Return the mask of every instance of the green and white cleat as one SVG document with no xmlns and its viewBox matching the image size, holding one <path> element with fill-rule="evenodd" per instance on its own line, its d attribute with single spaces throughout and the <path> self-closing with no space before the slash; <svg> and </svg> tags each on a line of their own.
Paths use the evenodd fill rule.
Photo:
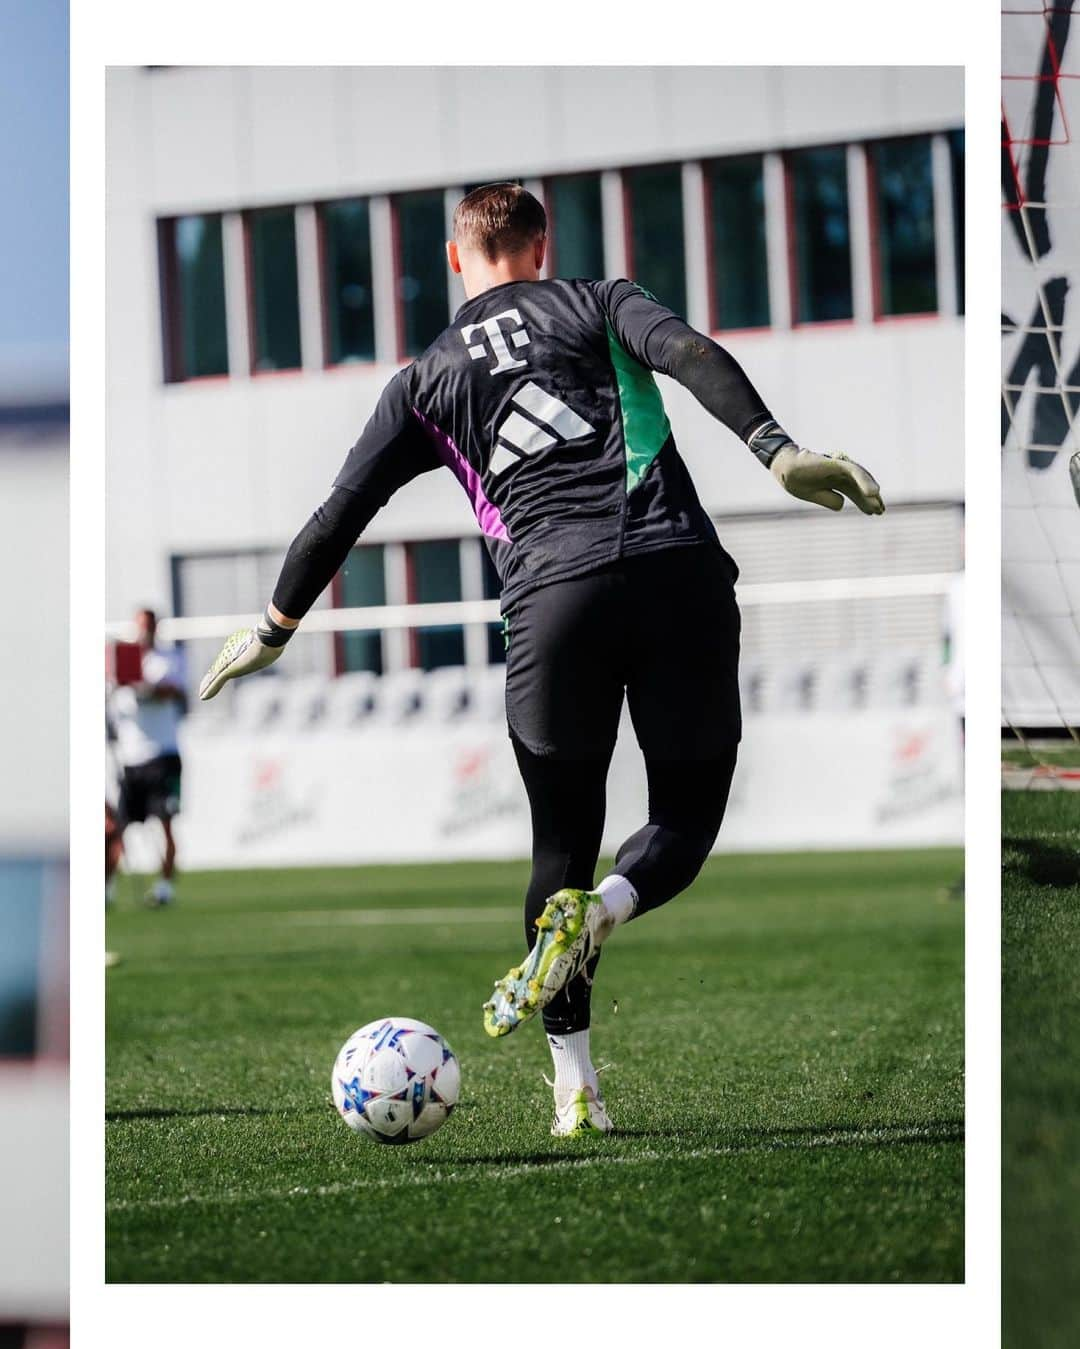
<svg viewBox="0 0 1080 1349">
<path fill-rule="evenodd" d="M 613 1132 L 613 1125 L 606 1111 L 603 1097 L 588 1085 L 568 1094 L 563 1099 L 557 1092 L 555 1115 L 550 1132 L 553 1137 L 579 1137 Z"/>
<path fill-rule="evenodd" d="M 581 970 L 611 929 L 613 922 L 599 893 L 577 889 L 561 889 L 549 899 L 536 923 L 538 936 L 524 963 L 511 969 L 504 978 L 496 981 L 493 996 L 484 1006 L 484 1028 L 490 1036 L 497 1037 L 510 1033 L 544 1007 Z"/>
</svg>

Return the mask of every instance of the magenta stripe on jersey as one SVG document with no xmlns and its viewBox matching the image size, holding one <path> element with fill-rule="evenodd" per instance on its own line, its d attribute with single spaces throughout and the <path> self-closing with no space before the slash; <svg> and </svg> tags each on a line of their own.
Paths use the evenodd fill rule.
<svg viewBox="0 0 1080 1349">
<path fill-rule="evenodd" d="M 466 491 L 483 535 L 510 543 L 510 537 L 497 507 L 486 496 L 479 475 L 461 452 L 450 436 L 424 415 L 414 405 L 412 412 L 432 441 L 437 454 L 456 476 Z"/>
</svg>

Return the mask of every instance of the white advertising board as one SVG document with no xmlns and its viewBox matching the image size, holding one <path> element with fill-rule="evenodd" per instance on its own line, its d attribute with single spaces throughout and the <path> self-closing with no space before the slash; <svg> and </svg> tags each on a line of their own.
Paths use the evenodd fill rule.
<svg viewBox="0 0 1080 1349">
<path fill-rule="evenodd" d="M 187 869 L 524 857 L 531 851 L 528 807 L 506 733 L 499 725 L 460 725 L 276 735 L 189 734 L 184 742 L 184 810 L 177 827 L 181 864 Z M 719 851 L 872 848 L 958 844 L 963 838 L 962 757 L 958 723 L 945 708 L 862 712 L 834 718 L 799 715 L 749 718 Z M 603 847 L 609 852 L 645 821 L 646 794 L 643 764 L 628 725 L 624 725 L 609 776 L 608 818 Z M 128 836 L 129 864 L 138 869 L 155 865 L 154 836 L 131 829 Z"/>
</svg>

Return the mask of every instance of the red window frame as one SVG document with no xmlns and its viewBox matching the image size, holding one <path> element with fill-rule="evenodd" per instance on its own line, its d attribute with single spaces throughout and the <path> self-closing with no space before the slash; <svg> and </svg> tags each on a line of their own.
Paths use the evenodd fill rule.
<svg viewBox="0 0 1080 1349">
<path fill-rule="evenodd" d="M 369 203 L 369 236 L 370 232 L 370 195 L 358 194 L 353 196 L 328 198 L 314 203 L 316 226 L 316 242 L 320 320 L 322 336 L 322 370 L 327 371 L 361 368 L 368 369 L 378 364 L 377 354 L 369 360 L 332 361 L 330 357 L 329 294 L 327 271 L 327 256 L 325 211 L 330 207 L 341 202 L 363 200 Z M 375 267 L 373 259 L 372 274 L 372 285 L 375 285 Z M 396 257 L 392 262 L 397 276 Z M 399 344 L 395 340 L 395 350 L 399 350 Z M 395 294 L 399 289 L 395 284 Z"/>
<path fill-rule="evenodd" d="M 788 275 L 791 330 L 811 330 L 817 328 L 835 328 L 855 325 L 855 283 L 852 246 L 849 227 L 848 259 L 851 275 L 852 313 L 849 317 L 830 319 L 805 319 L 799 317 L 799 272 L 792 161 L 795 156 L 804 151 L 830 149 L 842 149 L 845 154 L 845 178 L 849 209 L 851 187 L 847 172 L 846 153 L 851 142 L 828 142 L 820 144 L 802 146 L 782 152 Z"/>
<path fill-rule="evenodd" d="M 183 346 L 184 318 L 180 292 L 176 246 L 176 226 L 182 216 L 168 216 L 157 219 L 159 290 L 161 314 L 163 367 L 163 382 L 168 385 L 222 382 L 230 378 L 230 371 L 212 375 L 188 375 L 184 367 Z M 189 214 L 218 220 L 219 229 L 223 229 L 223 212 L 193 212 Z M 228 346 L 226 342 L 226 358 L 228 364 Z"/>
<path fill-rule="evenodd" d="M 705 233 L 707 301 L 709 332 L 713 336 L 750 334 L 774 331 L 776 327 L 773 315 L 771 298 L 768 294 L 768 249 L 766 241 L 766 281 L 769 321 L 763 324 L 726 328 L 720 324 L 715 302 L 716 284 L 715 259 L 712 245 L 713 221 L 711 178 L 714 167 L 728 161 L 754 158 L 759 160 L 764 188 L 764 151 L 751 151 L 746 153 L 718 156 L 699 161 L 704 189 L 703 198 Z M 767 205 L 763 197 L 763 213 L 767 219 Z"/>
<path fill-rule="evenodd" d="M 252 221 L 255 215 L 271 210 L 292 210 L 294 222 L 294 248 L 296 238 L 295 215 L 298 203 L 280 203 L 245 209 L 241 213 L 244 247 L 245 292 L 248 340 L 249 374 L 251 378 L 262 380 L 282 377 L 293 378 L 304 373 L 302 322 L 300 334 L 300 360 L 299 365 L 271 370 L 258 370 L 257 332 L 253 258 Z M 300 323 L 299 307 L 300 303 L 298 274 L 298 323 Z"/>
<path fill-rule="evenodd" d="M 557 213 L 554 208 L 554 199 L 551 187 L 553 183 L 582 178 L 602 178 L 603 169 L 579 169 L 564 173 L 549 174 L 540 180 L 543 194 L 543 204 L 547 220 L 548 238 L 544 274 L 549 277 L 557 276 L 558 268 Z M 601 240 L 603 233 L 603 217 L 598 223 L 601 233 Z M 603 193 L 601 184 L 601 212 L 603 212 Z"/>
<path fill-rule="evenodd" d="M 934 258 L 934 285 L 936 302 L 934 308 L 899 314 L 888 314 L 883 311 L 883 286 L 881 246 L 881 219 L 878 194 L 878 172 L 873 149 L 882 144 L 903 141 L 926 141 L 931 158 L 931 172 L 932 176 L 933 133 L 918 132 L 885 137 L 877 137 L 862 143 L 866 163 L 867 207 L 869 226 L 871 265 L 872 317 L 874 323 L 923 321 L 941 317 L 940 280 L 938 276 L 936 250 Z M 931 177 L 932 209 L 936 210 L 936 198 Z"/>
</svg>

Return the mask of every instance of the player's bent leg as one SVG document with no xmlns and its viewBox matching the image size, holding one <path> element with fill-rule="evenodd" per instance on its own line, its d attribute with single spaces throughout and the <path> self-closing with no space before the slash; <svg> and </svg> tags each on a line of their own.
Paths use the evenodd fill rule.
<svg viewBox="0 0 1080 1349">
<path fill-rule="evenodd" d="M 662 760 L 646 754 L 649 795 L 649 822 L 623 843 L 617 855 L 612 876 L 601 883 L 603 887 L 619 876 L 629 884 L 637 896 L 631 917 L 636 917 L 669 901 L 692 884 L 713 847 L 725 813 L 737 755 L 737 746 L 731 746 L 727 752 L 713 759 L 685 761 Z"/>
<path fill-rule="evenodd" d="M 499 1036 L 509 1033 L 544 1007 L 573 979 L 582 972 L 591 958 L 598 953 L 599 946 L 611 925 L 601 896 L 594 891 L 575 888 L 563 888 L 550 897 L 537 921 L 534 943 L 525 960 L 496 982 L 493 997 L 485 1006 L 485 1027 L 490 1035 Z"/>
<path fill-rule="evenodd" d="M 608 757 L 574 761 L 536 755 L 513 736 L 515 751 L 530 802 L 533 830 L 532 872 L 525 903 L 526 942 L 531 946 L 525 960 L 497 982 L 493 996 L 484 1007 L 484 1027 L 493 1037 L 507 1034 L 542 1008 L 551 1007 L 552 1024 L 568 1032 L 588 1028 L 590 985 L 584 969 L 596 955 L 596 914 L 602 907 L 591 890 L 603 827 Z"/>
</svg>

